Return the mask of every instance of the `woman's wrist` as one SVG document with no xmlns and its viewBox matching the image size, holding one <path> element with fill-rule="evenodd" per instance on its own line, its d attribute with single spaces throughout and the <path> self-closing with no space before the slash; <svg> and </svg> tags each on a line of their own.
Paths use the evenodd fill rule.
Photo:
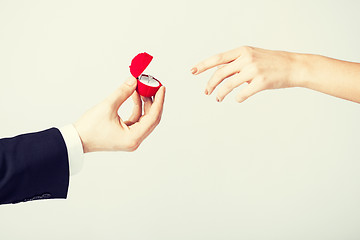
<svg viewBox="0 0 360 240">
<path fill-rule="evenodd" d="M 315 56 L 310 54 L 292 53 L 292 64 L 290 78 L 290 83 L 292 87 L 301 87 L 308 88 L 309 84 L 309 80 L 312 80 L 308 77 L 310 70 L 311 62 L 315 60 L 316 59 L 311 59 Z"/>
</svg>

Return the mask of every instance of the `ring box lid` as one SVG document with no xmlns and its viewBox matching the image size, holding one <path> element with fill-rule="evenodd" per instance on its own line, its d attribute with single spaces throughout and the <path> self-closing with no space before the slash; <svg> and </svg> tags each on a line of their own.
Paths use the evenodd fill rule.
<svg viewBox="0 0 360 240">
<path fill-rule="evenodd" d="M 131 65 L 129 66 L 131 74 L 134 76 L 132 77 L 138 78 L 144 71 L 153 59 L 153 56 L 152 56 L 145 52 L 141 53 L 140 53 L 133 58 L 131 62 Z"/>
</svg>

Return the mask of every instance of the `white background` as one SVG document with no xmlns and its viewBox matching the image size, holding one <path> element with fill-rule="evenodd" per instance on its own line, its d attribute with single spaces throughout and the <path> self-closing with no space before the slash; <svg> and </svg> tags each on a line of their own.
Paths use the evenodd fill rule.
<svg viewBox="0 0 360 240">
<path fill-rule="evenodd" d="M 360 62 L 359 1 L 186 1 L 90 1 L 86 0 L 38 1 L 0 0 L 0 136 L 5 137 L 72 123 L 86 110 L 103 99 L 124 81 L 129 74 L 129 62 L 137 53 L 145 51 L 153 55 L 154 60 L 145 72 L 158 78 L 167 88 L 166 103 L 161 124 L 135 153 L 96 153 L 85 155 L 85 167 L 79 174 L 71 178 L 68 199 L 39 201 L 0 206 L 0 239 L 198 239 L 360 239 L 360 203 L 360 105 L 305 89 L 292 89 L 265 91 L 240 104 L 236 103 L 232 94 L 221 103 L 203 93 L 206 83 L 213 71 L 194 78 L 189 71 L 193 64 L 211 55 L 243 45 L 300 52 L 315 53 L 346 60 Z M 129 115 L 131 103 L 127 103 L 120 114 Z"/>
</svg>

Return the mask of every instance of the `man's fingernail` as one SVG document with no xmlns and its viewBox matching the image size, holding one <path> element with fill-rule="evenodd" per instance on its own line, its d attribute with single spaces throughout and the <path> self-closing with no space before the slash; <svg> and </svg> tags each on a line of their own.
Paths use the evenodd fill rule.
<svg viewBox="0 0 360 240">
<path fill-rule="evenodd" d="M 198 70 L 196 67 L 193 67 L 191 70 L 192 75 L 193 74 L 196 74 Z"/>
<path fill-rule="evenodd" d="M 132 78 L 128 78 L 125 82 L 127 85 L 131 86 L 135 84 L 136 80 L 135 78 L 131 77 Z"/>
</svg>

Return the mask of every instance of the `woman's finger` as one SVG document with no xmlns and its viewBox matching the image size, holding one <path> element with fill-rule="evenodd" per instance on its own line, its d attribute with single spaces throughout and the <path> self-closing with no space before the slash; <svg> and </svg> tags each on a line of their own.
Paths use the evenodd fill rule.
<svg viewBox="0 0 360 240">
<path fill-rule="evenodd" d="M 251 81 L 254 76 L 254 75 L 251 71 L 247 71 L 245 68 L 243 71 L 239 73 L 232 76 L 225 81 L 219 88 L 216 99 L 217 99 L 218 102 L 224 101 L 223 100 L 230 92 L 244 83 L 247 82 Z"/>
<path fill-rule="evenodd" d="M 228 64 L 223 67 L 218 69 L 213 75 L 208 82 L 205 92 L 205 94 L 210 95 L 214 90 L 224 79 L 229 77 L 241 71 L 242 65 L 242 58 L 239 58 L 237 59 L 231 63 Z"/>
<path fill-rule="evenodd" d="M 201 73 L 209 69 L 219 65 L 228 63 L 232 61 L 240 56 L 240 52 L 239 48 L 237 48 L 226 52 L 217 54 L 196 64 L 191 70 L 192 73 L 196 75 Z"/>
<path fill-rule="evenodd" d="M 240 91 L 236 98 L 237 102 L 241 103 L 242 102 L 244 101 L 255 94 L 265 89 L 263 82 L 263 80 L 261 77 L 257 77 L 252 80 L 250 84 Z"/>
</svg>

